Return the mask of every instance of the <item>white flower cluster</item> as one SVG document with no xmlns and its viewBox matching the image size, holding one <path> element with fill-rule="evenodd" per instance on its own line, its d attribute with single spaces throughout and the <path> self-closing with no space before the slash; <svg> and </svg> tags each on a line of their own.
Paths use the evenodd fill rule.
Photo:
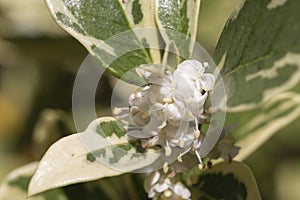
<svg viewBox="0 0 300 200">
<path fill-rule="evenodd" d="M 172 72 L 167 70 L 162 73 L 150 72 L 145 70 L 143 75 L 150 84 L 132 93 L 129 98 L 130 112 L 130 116 L 134 123 L 142 128 L 142 132 L 137 133 L 134 131 L 128 132 L 129 136 L 140 138 L 148 138 L 144 142 L 143 147 L 161 146 L 164 147 L 166 156 L 171 155 L 173 147 L 180 147 L 188 151 L 193 150 L 197 156 L 201 165 L 201 159 L 197 150 L 200 148 L 203 137 L 198 127 L 199 123 L 209 118 L 204 111 L 204 105 L 208 97 L 208 93 L 213 89 L 215 81 L 214 74 L 204 72 L 209 64 L 193 60 L 187 60 L 178 65 L 177 69 Z"/>
<path fill-rule="evenodd" d="M 208 64 L 193 60 L 186 60 L 177 66 L 177 68 L 173 71 L 157 66 L 153 68 L 147 66 L 139 69 L 138 73 L 145 77 L 149 84 L 140 88 L 132 93 L 129 98 L 129 115 L 131 119 L 136 126 L 128 126 L 127 138 L 133 142 L 138 141 L 142 148 L 161 147 L 165 153 L 162 157 L 164 163 L 162 170 L 152 172 L 147 178 L 144 185 L 149 197 L 155 199 L 190 199 L 191 193 L 178 179 L 175 179 L 176 173 L 188 170 L 195 166 L 197 161 L 200 169 L 204 167 L 199 151 L 205 136 L 200 130 L 200 126 L 205 123 L 209 123 L 212 113 L 207 113 L 205 106 L 208 99 L 209 93 L 213 90 L 215 82 L 215 76 L 211 73 L 206 72 Z M 227 134 L 223 132 L 217 143 L 212 150 L 207 156 L 210 159 L 216 159 L 220 157 L 230 161 L 238 152 L 239 148 L 234 145 L 234 140 Z M 178 162 L 171 163 L 164 160 L 173 160 L 174 157 Z M 121 109 L 116 109 L 115 114 L 121 113 Z M 161 167 L 161 163 L 150 167 L 156 168 L 157 166 Z M 128 116 L 128 112 L 128 108 L 124 108 L 127 112 L 124 116 Z M 166 175 L 170 169 L 172 173 Z M 183 159 L 189 161 L 183 163 Z"/>
<path fill-rule="evenodd" d="M 166 177 L 166 175 L 159 172 L 160 171 L 155 171 L 150 174 L 146 179 L 144 183 L 144 187 L 148 194 L 148 197 L 151 198 L 159 200 L 162 199 L 175 199 L 173 200 L 180 199 L 189 200 L 191 196 L 191 193 L 188 188 L 186 188 L 184 184 L 182 182 L 178 181 L 173 177 Z"/>
</svg>

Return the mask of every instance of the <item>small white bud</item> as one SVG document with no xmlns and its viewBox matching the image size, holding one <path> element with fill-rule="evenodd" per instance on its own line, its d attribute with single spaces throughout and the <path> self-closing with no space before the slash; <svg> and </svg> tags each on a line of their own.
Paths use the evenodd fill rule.
<svg viewBox="0 0 300 200">
<path fill-rule="evenodd" d="M 166 121 L 164 121 L 159 127 L 158 125 L 158 129 L 161 129 L 165 127 L 166 125 Z"/>
<path fill-rule="evenodd" d="M 165 146 L 165 154 L 166 156 L 170 156 L 172 152 L 172 150 L 169 146 Z"/>
<path fill-rule="evenodd" d="M 205 167 L 205 165 L 201 163 L 199 165 L 198 163 L 198 168 L 199 170 L 203 170 Z"/>
<path fill-rule="evenodd" d="M 168 189 L 169 190 L 165 190 L 164 192 L 164 196 L 168 198 L 171 197 L 172 193 L 172 191 Z"/>
<path fill-rule="evenodd" d="M 170 104 L 174 102 L 175 101 L 171 98 L 163 98 L 162 102 L 165 103 Z"/>
<path fill-rule="evenodd" d="M 194 130 L 194 139 L 198 139 L 200 136 L 200 131 L 198 130 Z"/>
<path fill-rule="evenodd" d="M 167 173 L 169 169 L 168 164 L 168 162 L 165 162 L 163 166 L 163 172 L 166 173 Z"/>
<path fill-rule="evenodd" d="M 119 115 L 122 111 L 122 109 L 117 107 L 113 108 L 113 114 L 115 115 Z"/>
<path fill-rule="evenodd" d="M 183 162 L 182 158 L 182 154 L 180 154 L 177 159 L 179 162 Z"/>
<path fill-rule="evenodd" d="M 203 65 L 205 68 L 209 66 L 208 62 L 203 62 Z"/>
<path fill-rule="evenodd" d="M 127 125 L 126 123 L 123 127 L 124 130 L 128 131 L 129 127 L 128 123 Z"/>
<path fill-rule="evenodd" d="M 178 143 L 181 148 L 183 148 L 185 146 L 185 142 L 183 138 L 179 138 L 179 139 Z"/>
</svg>

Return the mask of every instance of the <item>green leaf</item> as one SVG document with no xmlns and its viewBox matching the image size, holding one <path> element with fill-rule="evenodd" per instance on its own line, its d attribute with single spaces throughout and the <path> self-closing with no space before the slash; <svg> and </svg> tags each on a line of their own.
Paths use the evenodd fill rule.
<svg viewBox="0 0 300 200">
<path fill-rule="evenodd" d="M 144 1 L 136 0 L 132 1 L 112 0 L 96 0 L 92 1 L 86 0 L 71 1 L 67 0 L 46 0 L 48 6 L 54 18 L 60 26 L 81 42 L 89 51 L 90 53 L 98 58 L 102 66 L 107 68 L 113 75 L 120 78 L 127 72 L 141 64 L 156 63 L 160 63 L 160 52 L 157 50 L 146 50 L 146 48 L 151 42 L 158 46 L 159 38 L 158 33 L 149 35 L 137 33 L 132 29 L 144 27 L 155 27 L 154 6 L 154 1 Z M 137 78 L 136 72 L 130 72 L 124 79 L 132 82 L 132 77 Z M 121 35 L 117 35 L 123 32 L 126 32 Z"/>
<path fill-rule="evenodd" d="M 161 63 L 161 48 L 178 54 L 185 59 L 190 58 L 193 47 L 193 41 L 196 37 L 200 0 L 189 1 L 185 0 L 179 1 L 169 0 L 165 1 L 119 0 L 93 0 L 95 1 L 83 0 L 74 1 L 66 0 L 46 0 L 48 6 L 53 16 L 60 26 L 81 42 L 89 51 L 93 55 L 97 57 L 101 65 L 118 78 L 122 77 L 125 81 L 141 85 L 144 83 L 135 72 L 130 70 L 142 64 L 155 63 Z M 168 60 L 168 52 L 166 52 L 164 60 Z M 161 45 L 163 44 L 162 37 L 166 46 Z M 155 29 L 159 25 L 159 30 Z"/>
<path fill-rule="evenodd" d="M 132 0 L 128 1 L 125 2 L 127 3 L 122 3 L 122 7 L 123 6 L 128 19 L 133 29 L 144 28 L 146 32 L 148 27 L 156 27 L 155 10 L 155 1 Z M 159 43 L 161 39 L 159 33 L 159 32 L 154 31 L 156 32 L 150 31 L 149 31 L 148 35 L 147 33 L 138 31 L 137 30 L 136 34 L 139 39 L 143 44 L 143 46 L 147 47 L 150 44 L 154 46 L 159 46 Z M 159 49 L 148 49 L 152 59 L 153 63 L 157 64 L 161 63 L 161 54 Z"/>
<path fill-rule="evenodd" d="M 90 181 L 106 177 L 115 176 L 136 170 L 142 168 L 151 164 L 159 157 L 160 153 L 155 151 L 149 150 L 143 153 L 139 153 L 133 145 L 129 144 L 126 138 L 122 123 L 111 117 L 103 117 L 93 121 L 84 132 L 68 136 L 61 139 L 52 145 L 45 154 L 38 166 L 37 170 L 31 180 L 28 191 L 29 195 L 37 194 L 43 191 L 76 183 Z"/>
<path fill-rule="evenodd" d="M 162 36 L 166 44 L 166 49 L 171 48 L 172 43 L 175 47 L 176 52 L 182 57 L 186 59 L 191 58 L 191 53 L 193 49 L 193 41 L 189 40 L 195 40 L 196 36 L 198 22 L 198 18 L 200 7 L 200 0 L 196 0 L 192 1 L 184 0 L 176 1 L 178 0 L 158 0 L 156 6 L 156 13 L 157 23 L 160 30 Z M 180 33 L 181 35 L 177 34 Z"/>
<path fill-rule="evenodd" d="M 233 132 L 234 136 L 237 141 L 236 145 L 241 147 L 239 154 L 234 158 L 237 160 L 242 160 L 244 159 L 253 152 L 265 142 L 274 134 L 278 131 L 291 123 L 295 120 L 300 116 L 300 94 L 292 92 L 288 92 L 279 95 L 275 98 L 265 104 L 258 109 L 237 113 L 231 113 L 227 114 L 227 120 L 226 122 L 228 126 L 233 125 L 237 125 L 237 128 Z"/>
<path fill-rule="evenodd" d="M 238 199 L 247 200 L 253 199 L 257 200 L 261 199 L 255 179 L 249 167 L 242 163 L 233 161 L 235 162 L 230 163 L 224 162 L 212 167 L 212 169 L 207 169 L 204 173 L 200 175 L 199 180 L 195 184 L 191 186 L 192 195 L 192 199 L 211 200 L 220 199 L 229 200 Z"/>
<path fill-rule="evenodd" d="M 272 0 L 264 0 L 258 1 L 244 0 L 241 6 L 241 10 L 234 15 L 233 18 L 229 19 L 223 31 L 215 51 L 214 56 L 215 61 L 219 64 L 227 92 L 228 96 L 228 111 L 235 111 L 235 112 L 253 109 L 272 98 L 281 93 L 289 90 L 299 84 L 300 76 L 300 42 L 299 38 L 300 32 L 299 22 L 300 14 L 299 9 L 300 5 L 300 1 L 296 0 L 288 0 L 284 1 Z"/>
<path fill-rule="evenodd" d="M 33 162 L 18 168 L 11 172 L 7 177 L 0 187 L 0 199 L 3 200 L 26 200 L 24 199 L 33 200 L 67 200 L 67 198 L 63 191 L 64 190 L 57 189 L 45 192 L 40 194 L 33 197 L 28 197 L 27 193 L 27 189 L 29 184 L 29 182 L 36 168 L 37 168 L 38 162 Z"/>
</svg>

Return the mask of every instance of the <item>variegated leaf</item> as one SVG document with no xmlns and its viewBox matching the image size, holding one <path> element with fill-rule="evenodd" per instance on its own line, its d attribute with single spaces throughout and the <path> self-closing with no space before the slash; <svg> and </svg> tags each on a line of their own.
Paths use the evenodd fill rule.
<svg viewBox="0 0 300 200">
<path fill-rule="evenodd" d="M 186 59 L 191 58 L 191 53 L 193 49 L 193 42 L 196 38 L 197 27 L 198 23 L 198 18 L 200 7 L 200 0 L 156 0 L 156 13 L 157 23 L 164 41 L 165 41 L 167 50 L 173 45 L 177 54 Z M 179 33 L 183 35 L 179 35 Z"/>
<path fill-rule="evenodd" d="M 120 1 L 122 6 L 130 25 L 136 33 L 136 35 L 140 41 L 145 42 L 154 46 L 159 46 L 160 35 L 157 31 L 156 34 L 151 34 L 154 33 L 146 28 L 151 27 L 156 27 L 155 14 L 155 1 L 139 0 L 118 0 Z M 150 49 L 150 54 L 152 58 L 153 63 L 157 64 L 161 62 L 160 50 L 158 49 Z M 145 30 L 140 30 L 141 28 L 145 28 Z M 147 35 L 146 31 L 149 31 L 148 35 Z M 146 39 L 145 36 L 149 36 Z M 141 32 L 139 31 L 143 31 L 143 33 Z"/>
<path fill-rule="evenodd" d="M 81 42 L 89 51 L 93 55 L 99 59 L 101 64 L 105 67 L 115 76 L 119 78 L 131 69 L 141 64 L 152 63 L 160 63 L 160 54 L 158 50 L 154 50 L 148 51 L 146 48 L 151 44 L 158 46 L 158 33 L 153 32 L 141 34 L 141 31 L 137 33 L 132 29 L 144 27 L 155 27 L 154 6 L 154 1 L 128 0 L 96 0 L 92 1 L 86 0 L 46 0 L 48 6 L 53 16 L 60 26 Z M 133 81 L 138 78 L 133 71 L 125 76 L 126 81 Z"/>
<path fill-rule="evenodd" d="M 237 141 L 236 145 L 241 147 L 239 154 L 234 158 L 237 160 L 243 160 L 271 137 L 275 133 L 281 129 L 288 125 L 300 116 L 300 94 L 292 92 L 288 92 L 279 95 L 275 98 L 268 102 L 258 109 L 239 113 L 231 113 L 227 115 L 227 124 L 230 126 L 237 125 L 237 128 L 233 130 L 233 134 Z"/>
<path fill-rule="evenodd" d="M 58 200 L 66 200 L 68 199 L 64 193 L 62 189 L 57 189 L 50 191 L 45 192 L 40 194 L 33 197 L 28 197 L 27 190 L 29 183 L 30 180 L 36 168 L 37 168 L 38 162 L 34 162 L 20 167 L 11 172 L 4 181 L 0 187 L 0 199 L 3 200 Z"/>
<path fill-rule="evenodd" d="M 299 9 L 300 5 L 300 1 L 296 0 L 264 0 L 258 1 L 244 0 L 238 10 L 227 23 L 216 48 L 214 55 L 216 63 L 219 63 L 223 77 L 228 96 L 228 111 L 238 112 L 255 108 L 281 93 L 289 90 L 299 84 L 300 78 L 300 29 L 299 22 L 300 14 Z"/>
<path fill-rule="evenodd" d="M 192 195 L 192 199 L 230 199 L 253 200 L 259 200 L 261 199 L 257 185 L 254 177 L 249 167 L 242 163 L 234 161 L 230 163 L 224 162 L 212 167 L 212 169 L 205 170 L 205 172 L 201 175 L 196 183 L 191 186 Z"/>
<path fill-rule="evenodd" d="M 30 183 L 28 191 L 29 195 L 37 194 L 43 191 L 75 183 L 89 181 L 107 177 L 114 176 L 142 168 L 151 164 L 160 156 L 159 152 L 149 150 L 141 154 L 133 145 L 129 144 L 125 136 L 125 132 L 119 121 L 111 117 L 104 117 L 93 121 L 84 132 L 65 137 L 53 144 L 48 150 L 42 159 Z"/>
</svg>

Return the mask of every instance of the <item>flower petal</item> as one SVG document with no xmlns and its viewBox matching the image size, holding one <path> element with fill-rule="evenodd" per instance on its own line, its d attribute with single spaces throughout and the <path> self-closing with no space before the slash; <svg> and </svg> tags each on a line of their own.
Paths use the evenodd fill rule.
<svg viewBox="0 0 300 200">
<path fill-rule="evenodd" d="M 168 189 L 169 187 L 169 186 L 164 180 L 162 183 L 158 183 L 153 187 L 155 191 L 159 192 L 160 193 Z"/>
<path fill-rule="evenodd" d="M 215 79 L 214 75 L 209 73 L 206 73 L 202 75 L 200 81 L 201 81 L 202 89 L 206 91 L 211 91 L 213 89 L 215 81 Z"/>
<path fill-rule="evenodd" d="M 157 135 L 159 132 L 160 131 L 158 127 L 163 123 L 163 120 L 160 120 L 154 117 L 152 117 L 151 116 L 150 121 L 147 125 L 143 127 L 143 134 L 144 134 L 151 137 Z"/>
<path fill-rule="evenodd" d="M 191 195 L 191 193 L 181 182 L 177 182 L 179 183 L 176 183 L 173 189 L 177 196 L 179 196 L 184 199 L 189 199 Z"/>
<path fill-rule="evenodd" d="M 202 63 L 198 62 L 200 61 L 194 60 L 188 60 L 184 61 L 180 64 L 178 65 L 177 69 L 180 73 L 181 72 L 190 74 L 190 76 L 196 75 L 197 76 L 204 73 L 205 69 L 202 64 Z"/>
</svg>

